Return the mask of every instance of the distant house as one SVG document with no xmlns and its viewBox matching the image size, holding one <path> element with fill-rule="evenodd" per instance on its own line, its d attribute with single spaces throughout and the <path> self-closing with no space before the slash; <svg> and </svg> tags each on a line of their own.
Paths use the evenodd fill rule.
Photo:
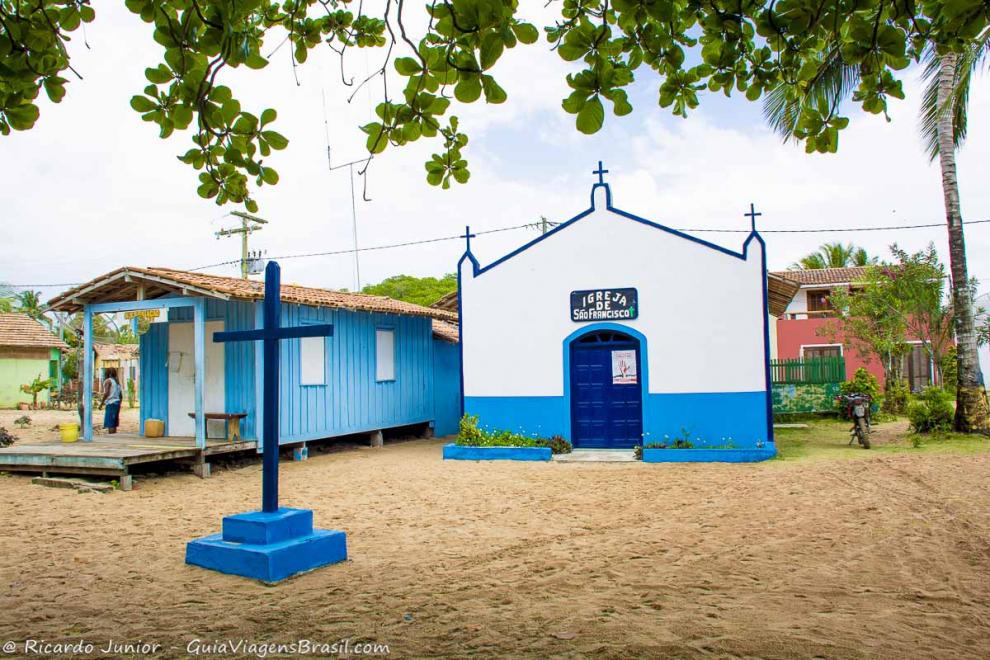
<svg viewBox="0 0 990 660">
<path fill-rule="evenodd" d="M 21 385 L 31 383 L 35 378 L 52 379 L 55 389 L 59 387 L 61 379 L 60 361 L 62 352 L 70 348 L 40 322 L 25 314 L 17 313 L 0 313 L 0 407 L 15 407 L 20 403 L 31 403 L 32 396 L 21 391 Z M 39 400 L 47 400 L 47 391 L 39 396 Z"/>
<path fill-rule="evenodd" d="M 378 296 L 283 284 L 281 288 L 283 326 L 333 323 L 333 336 L 287 340 L 281 343 L 280 443 L 288 444 L 407 426 L 431 427 L 438 436 L 456 431 L 459 414 L 459 358 L 456 339 L 455 314 Z M 214 343 L 213 332 L 256 328 L 262 315 L 263 282 L 163 268 L 126 267 L 101 275 L 50 300 L 50 309 L 68 312 L 82 311 L 91 336 L 92 314 L 147 309 L 164 309 L 168 311 L 140 337 L 140 371 L 141 427 L 147 418 L 163 419 L 167 436 L 195 436 L 198 448 L 205 448 L 207 431 L 212 439 L 222 432 L 222 421 L 207 428 L 206 414 L 246 415 L 239 425 L 242 440 L 256 441 L 261 423 L 262 353 L 260 343 Z M 92 430 L 86 428 L 83 436 L 92 438 Z"/>
<path fill-rule="evenodd" d="M 854 289 L 865 281 L 867 267 L 836 268 L 781 271 L 769 274 L 797 283 L 799 289 L 776 324 L 777 333 L 778 357 L 782 359 L 831 357 L 842 356 L 845 362 L 846 379 L 850 379 L 860 367 L 864 367 L 882 383 L 884 376 L 883 366 L 878 356 L 872 354 L 862 355 L 860 349 L 837 334 L 834 338 L 821 334 L 836 315 L 829 298 L 835 289 Z M 912 350 L 904 359 L 903 374 L 912 390 L 917 391 L 931 383 L 933 371 L 931 360 L 921 340 L 911 338 Z"/>
<path fill-rule="evenodd" d="M 100 383 L 105 377 L 108 368 L 116 368 L 122 387 L 127 388 L 127 381 L 133 381 L 136 389 L 139 385 L 140 373 L 140 349 L 138 344 L 113 344 L 96 342 L 94 346 L 96 357 L 94 374 Z"/>
</svg>

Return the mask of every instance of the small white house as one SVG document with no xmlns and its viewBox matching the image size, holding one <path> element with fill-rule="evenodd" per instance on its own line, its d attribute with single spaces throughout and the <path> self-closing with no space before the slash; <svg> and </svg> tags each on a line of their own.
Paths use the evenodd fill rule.
<svg viewBox="0 0 990 660">
<path fill-rule="evenodd" d="M 740 449 L 773 455 L 769 362 L 770 352 L 765 245 L 754 227 L 737 252 L 615 208 L 600 166 L 598 183 L 592 186 L 591 207 L 558 227 L 484 267 L 471 252 L 470 243 L 458 266 L 463 405 L 465 414 L 478 416 L 482 427 L 546 437 L 559 434 L 579 448 L 626 448 L 638 445 L 672 445 L 676 439 L 686 439 L 696 448 Z"/>
</svg>

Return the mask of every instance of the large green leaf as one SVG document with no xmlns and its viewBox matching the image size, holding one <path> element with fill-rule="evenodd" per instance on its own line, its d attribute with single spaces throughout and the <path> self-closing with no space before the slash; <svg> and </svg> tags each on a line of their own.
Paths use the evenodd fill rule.
<svg viewBox="0 0 990 660">
<path fill-rule="evenodd" d="M 460 80 L 455 87 L 454 94 L 458 101 L 465 103 L 471 103 L 477 100 L 480 96 L 482 92 L 482 85 L 479 76 L 475 74 L 470 74 L 469 77 Z"/>
<path fill-rule="evenodd" d="M 603 106 L 599 96 L 595 95 L 586 102 L 577 115 L 576 124 L 578 130 L 585 134 L 593 134 L 600 130 L 603 124 L 605 115 Z"/>
<path fill-rule="evenodd" d="M 480 51 L 480 61 L 482 69 L 490 69 L 497 61 L 501 56 L 504 48 L 504 44 L 500 35 L 491 31 L 486 35 L 482 41 Z"/>
</svg>

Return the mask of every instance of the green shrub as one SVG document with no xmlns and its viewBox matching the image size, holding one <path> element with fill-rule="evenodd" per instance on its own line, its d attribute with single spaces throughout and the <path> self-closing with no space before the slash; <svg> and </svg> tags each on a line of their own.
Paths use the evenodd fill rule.
<svg viewBox="0 0 990 660">
<path fill-rule="evenodd" d="M 951 430 L 953 422 L 954 412 L 952 401 L 952 395 L 941 388 L 935 387 L 928 387 L 906 408 L 911 427 L 916 433 L 937 433 Z"/>
<path fill-rule="evenodd" d="M 643 446 L 638 445 L 633 448 L 634 450 L 634 456 L 635 460 L 642 460 L 643 454 Z"/>
<path fill-rule="evenodd" d="M 942 386 L 949 392 L 955 393 L 958 382 L 957 348 L 953 344 L 948 350 L 942 360 L 941 366 L 942 368 Z"/>
<path fill-rule="evenodd" d="M 869 395 L 874 402 L 879 402 L 881 392 L 879 383 L 876 377 L 867 371 L 864 367 L 860 367 L 856 371 L 852 379 L 844 382 L 840 384 L 840 393 L 844 395 L 856 393 L 865 394 Z"/>
<path fill-rule="evenodd" d="M 694 443 L 682 438 L 677 438 L 671 443 L 649 443 L 645 445 L 645 449 L 689 449 L 694 448 Z M 637 454 L 637 458 L 641 459 L 642 450 L 644 447 L 637 446 L 633 449 Z"/>
<path fill-rule="evenodd" d="M 564 454 L 571 453 L 573 448 L 570 442 L 559 435 L 555 435 L 543 441 L 545 446 L 549 447 L 553 454 Z"/>
<path fill-rule="evenodd" d="M 886 382 L 882 408 L 884 412 L 895 415 L 906 413 L 908 402 L 910 398 L 910 389 L 905 381 L 901 380 Z"/>
<path fill-rule="evenodd" d="M 840 384 L 839 390 L 841 395 L 845 395 L 857 393 L 869 395 L 873 405 L 870 407 L 875 410 L 881 403 L 882 399 L 880 386 L 877 378 L 870 373 L 865 368 L 861 367 L 856 370 L 852 379 L 845 381 Z M 845 419 L 849 419 L 847 410 L 845 404 L 840 400 L 836 400 L 836 407 L 841 417 Z"/>
<path fill-rule="evenodd" d="M 466 445 L 474 445 L 484 440 L 485 433 L 478 427 L 478 417 L 475 415 L 464 415 L 459 422 L 459 431 L 457 444 Z"/>
<path fill-rule="evenodd" d="M 8 447 L 13 443 L 16 438 L 8 432 L 6 428 L 0 427 L 0 447 Z"/>
</svg>

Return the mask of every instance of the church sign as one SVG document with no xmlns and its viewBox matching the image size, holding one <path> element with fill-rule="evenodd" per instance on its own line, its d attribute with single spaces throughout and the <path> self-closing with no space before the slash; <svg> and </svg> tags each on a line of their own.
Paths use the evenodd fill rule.
<svg viewBox="0 0 990 660">
<path fill-rule="evenodd" d="M 575 322 L 624 320 L 632 320 L 638 318 L 638 299 L 637 288 L 619 288 L 617 289 L 607 289 L 572 291 L 570 295 L 571 319 Z"/>
</svg>

